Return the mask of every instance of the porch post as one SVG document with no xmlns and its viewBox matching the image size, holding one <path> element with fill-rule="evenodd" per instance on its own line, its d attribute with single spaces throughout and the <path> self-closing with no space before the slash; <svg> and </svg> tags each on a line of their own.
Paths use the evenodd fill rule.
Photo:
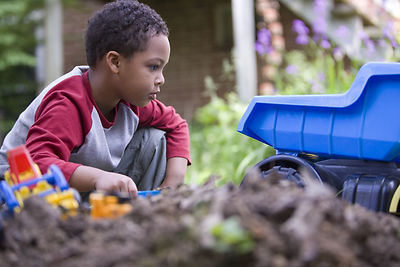
<svg viewBox="0 0 400 267">
<path fill-rule="evenodd" d="M 62 12 L 62 5 L 61 0 L 46 0 L 45 28 L 45 81 L 46 85 L 48 84 L 63 74 L 63 43 Z"/>
<path fill-rule="evenodd" d="M 239 98 L 244 101 L 249 102 L 251 98 L 257 94 L 257 73 L 256 56 L 254 47 L 255 41 L 255 33 L 254 1 L 250 0 L 232 0 L 232 6 L 234 41 L 235 65 L 236 69 L 237 89 Z"/>
</svg>

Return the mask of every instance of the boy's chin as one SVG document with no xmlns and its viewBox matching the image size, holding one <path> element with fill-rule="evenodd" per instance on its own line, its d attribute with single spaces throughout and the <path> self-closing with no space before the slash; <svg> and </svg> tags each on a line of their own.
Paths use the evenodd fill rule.
<svg viewBox="0 0 400 267">
<path fill-rule="evenodd" d="M 150 102 L 152 100 L 147 100 L 149 101 L 143 101 L 139 103 L 132 103 L 136 106 L 139 107 L 143 107 L 147 106 Z"/>
</svg>

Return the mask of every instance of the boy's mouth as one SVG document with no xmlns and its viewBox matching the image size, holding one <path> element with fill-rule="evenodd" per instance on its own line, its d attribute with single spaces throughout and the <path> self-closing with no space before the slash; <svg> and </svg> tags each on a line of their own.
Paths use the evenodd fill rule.
<svg viewBox="0 0 400 267">
<path fill-rule="evenodd" d="M 158 91 L 153 91 L 150 95 L 150 99 L 155 100 L 157 97 L 157 93 L 161 92 L 159 91 L 161 90 L 156 90 Z"/>
</svg>

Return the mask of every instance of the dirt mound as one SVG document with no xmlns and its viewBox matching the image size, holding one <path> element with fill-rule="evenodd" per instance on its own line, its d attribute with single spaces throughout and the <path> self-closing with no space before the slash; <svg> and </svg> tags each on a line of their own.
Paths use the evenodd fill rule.
<svg viewBox="0 0 400 267">
<path fill-rule="evenodd" d="M 65 220 L 60 219 L 59 211 L 51 207 L 41 199 L 32 198 L 27 201 L 24 210 L 4 225 L 4 234 L 0 251 L 0 264 L 4 266 L 397 266 L 400 261 L 400 219 L 391 215 L 374 213 L 357 206 L 350 205 L 336 198 L 330 190 L 319 185 L 310 184 L 304 191 L 288 181 L 274 177 L 265 180 L 256 178 L 249 179 L 245 185 L 238 187 L 231 184 L 216 188 L 210 185 L 199 187 L 182 186 L 177 190 L 164 191 L 162 195 L 133 201 L 133 212 L 119 220 L 93 220 L 88 215 L 83 213 Z"/>
</svg>

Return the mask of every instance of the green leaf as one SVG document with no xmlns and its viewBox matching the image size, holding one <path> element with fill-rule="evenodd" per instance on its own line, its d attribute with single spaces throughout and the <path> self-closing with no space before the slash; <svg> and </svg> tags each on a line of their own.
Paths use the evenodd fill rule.
<svg viewBox="0 0 400 267">
<path fill-rule="evenodd" d="M 214 248 L 218 251 L 222 252 L 226 252 L 233 251 L 241 253 L 245 253 L 250 251 L 254 248 L 255 244 L 253 240 L 247 231 L 241 226 L 239 217 L 230 217 L 223 221 L 211 229 L 211 233 L 216 240 Z"/>
</svg>

